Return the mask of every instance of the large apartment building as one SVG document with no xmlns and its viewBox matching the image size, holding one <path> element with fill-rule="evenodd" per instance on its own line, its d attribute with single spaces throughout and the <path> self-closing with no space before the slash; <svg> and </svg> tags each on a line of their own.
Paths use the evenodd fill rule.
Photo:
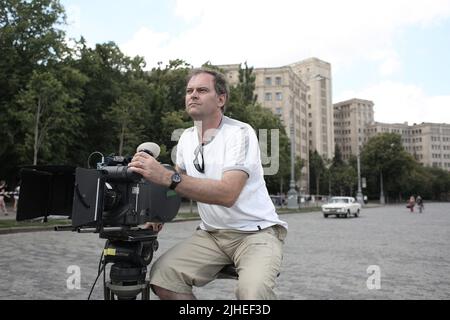
<svg viewBox="0 0 450 320">
<path fill-rule="evenodd" d="M 356 156 L 358 151 L 371 137 L 383 133 L 396 133 L 401 135 L 402 142 L 404 149 L 408 152 L 419 162 L 424 166 L 437 167 L 450 171 L 450 124 L 423 123 L 410 126 L 406 123 L 382 123 L 374 121 L 374 104 L 372 101 L 360 99 L 352 99 L 334 104 L 334 115 L 335 143 L 340 149 L 343 159 L 348 160 L 352 154 Z"/>
<path fill-rule="evenodd" d="M 308 103 L 308 124 L 309 146 L 311 150 L 316 150 L 323 158 L 330 159 L 334 156 L 334 127 L 333 114 L 331 64 L 316 58 L 310 58 L 289 65 L 300 78 L 305 82 L 308 87 L 307 99 Z"/>
<path fill-rule="evenodd" d="M 424 166 L 435 167 L 450 171 L 450 124 L 427 123 L 415 124 L 409 127 L 408 123 L 398 124 L 389 124 L 376 122 L 366 127 L 366 139 L 378 134 L 387 132 L 400 134 L 402 138 L 402 142 L 404 149 L 412 155 L 419 162 Z"/>
<path fill-rule="evenodd" d="M 307 101 L 308 87 L 289 65 L 275 68 L 255 68 L 253 72 L 255 76 L 255 93 L 257 96 L 257 101 L 264 107 L 271 110 L 274 114 L 278 116 L 283 124 L 290 139 L 293 139 L 295 155 L 301 158 L 306 165 L 304 166 L 301 177 L 296 177 L 301 193 L 307 193 L 309 189 L 309 146 L 308 133 L 307 110 Z M 234 85 L 238 83 L 239 79 L 239 64 L 217 66 L 224 71 L 230 85 Z"/>
<path fill-rule="evenodd" d="M 359 99 L 352 99 L 334 104 L 334 130 L 335 142 L 342 154 L 343 160 L 348 160 L 351 155 L 357 155 L 358 149 L 367 141 L 366 132 L 366 126 L 374 122 L 374 112 L 373 108 L 374 104 L 372 101 Z"/>
</svg>

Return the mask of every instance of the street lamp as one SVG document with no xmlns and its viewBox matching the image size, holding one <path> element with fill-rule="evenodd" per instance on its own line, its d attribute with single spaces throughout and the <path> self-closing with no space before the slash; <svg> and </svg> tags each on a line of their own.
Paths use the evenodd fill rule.
<svg viewBox="0 0 450 320">
<path fill-rule="evenodd" d="M 356 196 L 356 201 L 362 205 L 364 204 L 364 201 L 361 186 L 361 179 L 360 160 L 360 152 L 359 147 L 358 145 L 357 158 L 357 170 L 358 188 Z"/>
<path fill-rule="evenodd" d="M 328 197 L 331 198 L 331 174 L 332 160 L 327 160 L 326 165 L 328 176 Z"/>
<path fill-rule="evenodd" d="M 385 200 L 383 186 L 383 178 L 382 171 L 380 168 L 380 204 L 385 204 Z"/>
<path fill-rule="evenodd" d="M 298 196 L 297 192 L 295 188 L 295 131 L 294 112 L 292 108 L 292 122 L 290 130 L 290 139 L 291 145 L 290 143 L 291 151 L 291 171 L 290 188 L 287 194 L 288 195 L 287 208 L 290 209 L 298 209 Z"/>
</svg>

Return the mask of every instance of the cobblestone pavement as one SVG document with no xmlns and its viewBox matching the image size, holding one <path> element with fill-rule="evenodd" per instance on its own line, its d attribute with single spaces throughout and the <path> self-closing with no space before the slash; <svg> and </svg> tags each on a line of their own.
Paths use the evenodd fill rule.
<svg viewBox="0 0 450 320">
<path fill-rule="evenodd" d="M 361 217 L 348 219 L 324 218 L 320 212 L 281 215 L 289 224 L 289 232 L 286 241 L 282 271 L 277 283 L 276 291 L 281 299 L 450 299 L 450 203 L 426 204 L 425 213 L 411 213 L 402 205 L 363 209 Z M 0 299 L 86 299 L 97 274 L 98 262 L 105 242 L 95 234 L 82 234 L 46 231 L 40 232 L 0 235 Z M 195 229 L 198 221 L 167 223 L 159 237 L 160 249 L 155 253 L 156 257 L 187 236 Z M 234 299 L 235 280 L 217 280 L 204 287 L 195 289 L 195 293 L 199 299 Z M 70 275 L 66 270 L 73 265 L 79 266 L 81 271 L 81 289 L 67 289 L 66 281 Z M 368 289 L 367 281 L 375 276 L 368 272 L 368 267 L 374 265 L 379 267 L 381 281 L 379 289 Z M 93 291 L 92 299 L 103 299 L 101 278 Z M 157 298 L 152 294 L 151 299 Z"/>
</svg>

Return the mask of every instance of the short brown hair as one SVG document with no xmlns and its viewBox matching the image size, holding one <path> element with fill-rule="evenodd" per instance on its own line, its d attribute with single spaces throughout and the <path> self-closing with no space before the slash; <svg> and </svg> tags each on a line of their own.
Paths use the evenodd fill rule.
<svg viewBox="0 0 450 320">
<path fill-rule="evenodd" d="M 191 78 L 195 76 L 200 74 L 205 73 L 212 75 L 214 79 L 214 86 L 216 93 L 220 95 L 224 94 L 225 96 L 225 102 L 223 107 L 222 108 L 222 113 L 226 112 L 225 111 L 225 108 L 228 101 L 229 95 L 229 88 L 225 75 L 218 71 L 213 69 L 207 68 L 195 68 L 197 69 L 192 69 L 189 73 L 186 79 L 186 85 L 191 79 Z"/>
</svg>

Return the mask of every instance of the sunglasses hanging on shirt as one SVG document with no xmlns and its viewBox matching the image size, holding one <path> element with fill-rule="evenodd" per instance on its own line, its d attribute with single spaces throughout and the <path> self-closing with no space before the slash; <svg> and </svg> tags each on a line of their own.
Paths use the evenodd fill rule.
<svg viewBox="0 0 450 320">
<path fill-rule="evenodd" d="M 203 143 L 202 143 L 198 145 L 194 152 L 194 158 L 193 163 L 195 167 L 198 172 L 203 173 L 205 172 L 205 165 L 203 153 Z M 201 157 L 201 164 L 199 161 L 199 154 Z"/>
</svg>

